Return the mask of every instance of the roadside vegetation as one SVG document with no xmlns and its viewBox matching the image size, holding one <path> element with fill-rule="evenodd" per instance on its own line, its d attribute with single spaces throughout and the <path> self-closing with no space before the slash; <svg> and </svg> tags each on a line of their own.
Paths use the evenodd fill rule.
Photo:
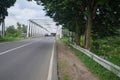
<svg viewBox="0 0 120 80">
<path fill-rule="evenodd" d="M 101 57 L 119 66 L 120 66 L 120 37 L 118 36 L 113 36 L 111 37 L 107 37 L 103 39 L 100 39 L 96 40 L 93 42 L 92 43 L 91 51 Z"/>
<path fill-rule="evenodd" d="M 113 36 L 106 37 L 101 39 L 96 39 L 91 41 L 91 50 L 90 48 L 91 52 L 92 52 L 97 55 L 115 64 L 119 66 L 120 66 L 120 36 L 119 38 L 120 34 L 119 33 L 119 35 Z M 69 43 L 75 44 L 75 38 L 72 42 L 72 37 L 70 36 L 66 36 L 66 34 L 69 35 L 69 32 L 64 32 L 67 31 L 63 29 L 63 38 L 60 40 L 66 44 L 71 44 Z M 84 38 L 82 35 L 81 40 L 81 41 L 80 44 L 81 42 L 81 47 L 85 48 L 84 47 Z"/>
<path fill-rule="evenodd" d="M 79 59 L 83 62 L 84 62 L 85 65 L 89 68 L 91 72 L 95 73 L 100 79 L 101 80 L 120 80 L 120 78 L 110 71 L 109 71 L 93 60 L 87 56 L 83 53 L 76 49 L 72 47 L 71 48 L 74 52 L 76 56 L 78 56 Z M 69 42 L 67 40 L 69 39 L 65 38 L 62 38 L 61 41 L 62 42 L 66 44 L 67 45 L 66 43 Z M 114 60 L 111 59 L 111 62 L 115 63 L 115 61 L 117 65 L 118 64 L 120 63 L 118 62 L 119 60 L 117 62 L 117 58 L 116 60 L 114 56 Z M 118 59 L 119 57 L 116 56 Z M 103 50 L 106 51 L 106 50 L 107 49 Z M 113 55 L 115 54 L 110 54 Z M 110 60 L 109 57 L 108 59 Z M 97 55 L 99 55 L 98 53 Z"/>
<path fill-rule="evenodd" d="M 22 37 L 20 36 L 24 33 L 26 33 L 26 26 L 19 23 L 17 23 L 17 28 L 16 30 L 15 26 L 11 25 L 12 26 L 7 26 L 6 28 L 5 23 L 5 19 L 7 15 L 8 17 L 8 8 L 12 7 L 10 6 L 14 6 L 14 5 L 16 1 L 17 0 L 4 0 L 0 1 L 0 28 L 1 26 L 0 31 L 0 42 L 10 41 L 17 40 L 21 39 Z"/>
<path fill-rule="evenodd" d="M 5 42 L 9 41 L 20 40 L 26 37 L 27 29 L 26 25 L 22 24 L 21 25 L 18 21 L 17 23 L 17 27 L 16 29 L 14 25 L 12 25 L 6 28 L 4 37 L 0 35 L 0 42 Z"/>
<path fill-rule="evenodd" d="M 87 49 L 100 56 L 118 65 L 120 65 L 119 60 L 120 62 L 120 37 L 119 39 L 120 33 L 120 1 L 118 0 L 114 0 L 114 2 L 110 0 L 88 0 L 90 1 L 84 0 L 75 0 L 77 1 L 69 0 L 58 0 L 60 1 L 50 0 L 45 1 L 43 0 L 35 0 L 38 5 L 43 5 L 46 12 L 46 15 L 51 17 L 57 24 L 58 25 L 62 25 L 64 30 L 63 33 L 65 39 L 62 40 L 68 44 L 70 43 L 74 43 L 86 49 Z M 27 1 L 32 1 L 30 0 L 29 0 Z M 67 39 L 67 43 L 66 41 Z M 69 34 L 66 34 L 67 33 Z"/>
<path fill-rule="evenodd" d="M 83 53 L 79 51 L 76 49 L 72 48 L 75 53 L 80 59 L 81 60 L 83 61 L 85 65 L 89 68 L 91 72 L 95 73 L 100 79 L 101 80 L 120 80 L 120 78 L 114 74 L 110 71 L 107 70 L 93 60 L 87 56 Z"/>
<path fill-rule="evenodd" d="M 60 60 L 58 61 L 59 69 L 59 76 L 60 80 L 70 80 L 70 74 L 68 68 L 69 70 L 69 66 L 67 62 L 62 60 Z"/>
<path fill-rule="evenodd" d="M 7 40 L 6 39 L 5 37 L 4 39 L 5 33 L 5 19 L 7 15 L 8 17 L 8 8 L 12 7 L 10 6 L 14 6 L 14 5 L 16 1 L 17 0 L 3 0 L 5 1 L 0 1 L 0 25 L 1 29 L 0 34 L 0 42 L 3 41 Z"/>
</svg>

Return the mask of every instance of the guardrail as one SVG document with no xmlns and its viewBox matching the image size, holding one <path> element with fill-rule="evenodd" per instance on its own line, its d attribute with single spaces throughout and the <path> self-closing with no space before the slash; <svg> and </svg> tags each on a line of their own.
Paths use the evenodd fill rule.
<svg viewBox="0 0 120 80">
<path fill-rule="evenodd" d="M 81 46 L 74 45 L 70 45 L 82 52 L 86 55 L 93 59 L 95 61 L 102 66 L 108 70 L 113 72 L 114 73 L 119 77 L 120 77 L 120 67 L 102 58 L 94 54 L 86 49 L 79 47 Z"/>
</svg>

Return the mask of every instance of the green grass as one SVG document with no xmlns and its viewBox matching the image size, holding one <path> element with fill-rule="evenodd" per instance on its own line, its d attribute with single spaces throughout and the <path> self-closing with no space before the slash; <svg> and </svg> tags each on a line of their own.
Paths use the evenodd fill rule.
<svg viewBox="0 0 120 80">
<path fill-rule="evenodd" d="M 97 55 L 100 56 L 105 56 L 106 58 L 105 59 L 113 63 L 114 64 L 118 65 L 119 67 L 120 65 L 120 37 L 116 36 L 111 36 L 113 37 L 107 37 L 102 39 L 98 39 L 94 41 L 92 41 L 91 49 L 91 53 L 92 52 Z M 70 43 L 69 42 L 69 38 L 62 38 L 60 41 L 66 44 Z M 83 35 L 81 39 L 81 40 L 83 43 L 81 43 L 83 47 L 84 43 L 83 41 L 84 41 Z"/>
<path fill-rule="evenodd" d="M 76 49 L 72 48 L 75 53 L 80 59 L 81 60 L 85 63 L 85 65 L 89 68 L 91 72 L 95 73 L 100 79 L 101 80 L 120 80 L 120 78 L 110 71 L 107 70 L 93 60 L 87 56 L 83 53 L 79 51 Z"/>
<path fill-rule="evenodd" d="M 16 38 L 12 37 L 5 37 L 3 40 L 1 37 L 0 42 L 0 43 L 5 42 L 14 41 L 23 40 L 25 38 L 15 37 Z"/>
<path fill-rule="evenodd" d="M 59 71 L 60 75 L 59 73 L 60 77 L 60 80 L 70 80 L 70 74 L 68 68 L 69 70 L 69 66 L 66 61 L 62 60 L 59 60 L 58 64 L 59 66 Z"/>
<path fill-rule="evenodd" d="M 120 37 L 116 36 L 112 36 L 114 37 L 107 37 L 103 39 L 98 39 L 92 42 L 92 44 L 91 51 L 96 54 L 100 56 L 107 56 L 108 58 L 106 59 L 113 63 L 119 66 L 120 66 Z"/>
<path fill-rule="evenodd" d="M 60 41 L 66 44 L 68 44 L 69 40 L 69 38 L 65 37 L 67 38 L 62 38 Z"/>
<path fill-rule="evenodd" d="M 108 58 L 107 60 L 119 66 L 120 66 L 120 55 L 115 55 L 113 56 Z"/>
</svg>

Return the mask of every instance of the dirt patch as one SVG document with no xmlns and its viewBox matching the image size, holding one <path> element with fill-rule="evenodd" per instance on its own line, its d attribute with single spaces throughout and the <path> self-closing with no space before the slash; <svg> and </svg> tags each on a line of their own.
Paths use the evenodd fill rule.
<svg viewBox="0 0 120 80">
<path fill-rule="evenodd" d="M 77 58 L 79 57 L 76 57 L 71 49 L 67 46 L 61 43 L 57 43 L 58 55 L 58 70 L 59 80 L 99 80 L 99 79 L 95 74 L 91 73 L 87 67 L 86 67 L 82 61 L 79 61 L 81 60 Z"/>
</svg>

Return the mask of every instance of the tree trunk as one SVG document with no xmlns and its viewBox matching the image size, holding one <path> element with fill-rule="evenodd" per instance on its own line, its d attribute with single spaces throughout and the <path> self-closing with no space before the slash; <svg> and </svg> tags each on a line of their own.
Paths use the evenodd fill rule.
<svg viewBox="0 0 120 80">
<path fill-rule="evenodd" d="M 80 46 L 80 36 L 77 32 L 76 35 L 76 39 L 75 37 L 76 44 Z"/>
<path fill-rule="evenodd" d="M 72 37 L 71 35 L 72 39 L 72 44 L 74 42 L 73 33 L 72 31 Z"/>
<path fill-rule="evenodd" d="M 79 21 L 76 17 L 76 27 L 75 40 L 76 44 L 80 46 L 80 40 L 81 36 L 80 31 L 80 26 L 79 28 L 80 24 L 79 26 Z"/>
<path fill-rule="evenodd" d="M 79 25 L 77 24 L 75 37 L 76 44 L 80 46 L 80 35 L 81 37 Z"/>
<path fill-rule="evenodd" d="M 86 25 L 85 38 L 85 48 L 89 50 L 90 50 L 90 37 L 91 31 L 92 21 L 92 17 L 90 13 L 87 18 L 87 22 L 86 20 L 87 23 Z"/>
<path fill-rule="evenodd" d="M 2 36 L 4 39 L 5 33 L 5 23 L 3 18 L 2 23 Z"/>
<path fill-rule="evenodd" d="M 71 35 L 69 30 L 69 42 L 71 42 Z"/>
</svg>

